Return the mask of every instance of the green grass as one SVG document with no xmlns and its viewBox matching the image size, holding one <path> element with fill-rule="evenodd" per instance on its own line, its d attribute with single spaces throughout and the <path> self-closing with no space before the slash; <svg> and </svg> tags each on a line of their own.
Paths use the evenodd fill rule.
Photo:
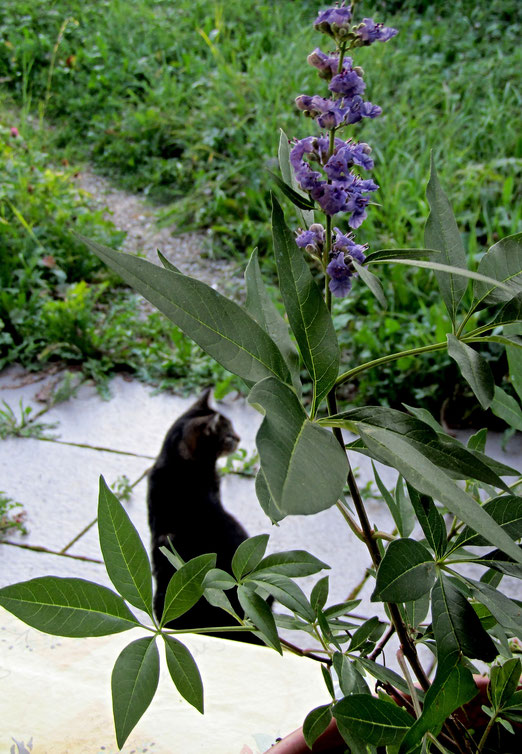
<svg viewBox="0 0 522 754">
<path fill-rule="evenodd" d="M 301 116 L 292 102 L 299 93 L 324 93 L 323 86 L 305 57 L 316 45 L 328 49 L 328 39 L 312 30 L 312 20 L 325 3 L 229 0 L 102 0 L 87 3 L 76 0 L 5 0 L 0 11 L 0 76 L 21 113 L 17 124 L 26 142 L 32 140 L 29 114 L 54 126 L 41 153 L 24 160 L 22 153 L 3 156 L 13 197 L 3 195 L 2 216 L 24 241 L 24 263 L 16 267 L 16 286 L 10 285 L 8 327 L 0 332 L 5 364 L 16 356 L 27 364 L 52 357 L 81 362 L 88 373 L 100 380 L 126 365 L 145 378 L 190 379 L 193 363 L 210 381 L 213 369 L 166 324 L 152 318 L 150 325 L 109 292 L 117 282 L 66 240 L 72 213 L 81 219 L 86 212 L 64 197 L 61 171 L 49 170 L 50 155 L 74 162 L 87 159 L 121 185 L 161 203 L 164 221 L 180 227 L 206 229 L 210 253 L 245 256 L 256 244 L 264 254 L 269 247 L 269 167 L 274 168 L 279 128 L 299 138 L 315 132 L 315 125 Z M 519 40 L 522 12 L 517 0 L 396 1 L 362 2 L 360 15 L 373 15 L 400 30 L 390 42 L 357 51 L 356 62 L 364 67 L 368 99 L 383 106 L 384 116 L 354 127 L 354 136 L 372 144 L 376 165 L 373 176 L 381 188 L 357 239 L 375 248 L 420 247 L 428 208 L 424 194 L 431 148 L 435 155 L 441 182 L 451 199 L 470 256 L 478 259 L 491 243 L 521 228 L 522 144 L 519 128 L 522 58 Z M 442 330 L 445 316 L 430 275 L 400 267 L 383 270 L 390 316 L 384 317 L 366 291 L 357 285 L 349 301 L 339 303 L 336 314 L 346 365 L 380 356 L 383 346 L 400 350 L 422 344 Z M 379 374 L 369 373 L 358 385 L 357 399 L 398 403 L 413 395 L 416 401 L 441 402 L 439 384 L 454 379 L 450 359 L 440 354 L 413 362 L 401 362 Z M 8 201 L 24 216 L 27 187 L 34 184 L 33 162 L 47 192 L 40 217 L 33 217 L 31 207 L 25 230 Z M 117 234 L 90 213 L 83 233 L 117 246 Z M 52 257 L 73 256 L 54 270 L 41 261 L 50 251 Z M 502 376 L 502 361 L 493 349 L 489 355 Z M 291 208 L 286 205 L 289 224 L 297 222 Z M 132 346 L 125 342 L 130 331 L 137 333 Z"/>
</svg>

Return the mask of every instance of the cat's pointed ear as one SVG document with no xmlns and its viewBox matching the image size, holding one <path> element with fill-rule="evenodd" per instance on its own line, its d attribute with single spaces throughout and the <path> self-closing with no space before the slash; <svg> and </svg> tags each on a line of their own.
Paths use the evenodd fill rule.
<svg viewBox="0 0 522 754">
<path fill-rule="evenodd" d="M 213 387 L 207 387 L 201 394 L 197 400 L 195 404 L 198 408 L 210 408 L 209 401 L 211 395 L 213 391 Z"/>
<path fill-rule="evenodd" d="M 213 435 L 217 432 L 220 420 L 220 414 L 216 413 L 206 422 L 204 429 L 205 434 L 209 435 Z"/>
</svg>

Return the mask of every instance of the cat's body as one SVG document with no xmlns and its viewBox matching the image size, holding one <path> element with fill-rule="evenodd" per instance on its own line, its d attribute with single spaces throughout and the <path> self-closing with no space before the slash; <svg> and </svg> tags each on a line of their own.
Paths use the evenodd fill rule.
<svg viewBox="0 0 522 754">
<path fill-rule="evenodd" d="M 167 586 L 174 572 L 174 568 L 159 548 L 168 545 L 169 539 L 184 562 L 204 553 L 217 553 L 216 567 L 230 572 L 232 556 L 239 545 L 249 536 L 237 520 L 224 509 L 221 503 L 216 462 L 219 456 L 234 452 L 239 440 L 229 420 L 212 409 L 208 403 L 209 389 L 173 424 L 166 436 L 160 453 L 149 474 L 148 493 L 148 513 L 151 535 L 153 570 L 156 581 L 154 608 L 157 619 L 161 618 Z M 196 605 L 169 625 L 179 628 L 207 627 L 234 624 L 234 619 L 222 610 L 212 606 L 202 598 Z M 253 635 L 249 633 L 232 633 L 219 636 L 258 643 Z M 243 615 L 234 592 L 227 591 L 227 595 L 237 613 Z"/>
</svg>

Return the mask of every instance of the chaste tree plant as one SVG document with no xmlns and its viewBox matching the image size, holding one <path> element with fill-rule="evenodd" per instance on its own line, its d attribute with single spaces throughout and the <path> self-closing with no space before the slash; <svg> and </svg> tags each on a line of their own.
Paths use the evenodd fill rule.
<svg viewBox="0 0 522 754">
<path fill-rule="evenodd" d="M 522 497 L 517 492 L 521 473 L 485 455 L 486 430 L 478 431 L 465 446 L 448 434 L 428 412 L 411 406 L 404 412 L 377 405 L 338 411 L 335 390 L 358 375 L 407 355 L 422 359 L 424 353 L 446 347 L 483 408 L 489 408 L 521 431 L 522 412 L 517 400 L 496 385 L 480 345 L 493 342 L 506 347 L 514 391 L 522 398 L 522 233 L 498 241 L 471 270 L 451 207 L 440 185 L 433 160 L 427 193 L 430 210 L 425 232 L 425 249 L 369 251 L 353 234 L 363 223 L 378 185 L 364 174 L 373 168 L 370 145 L 345 136 L 351 124 L 380 116 L 381 108 L 365 99 L 364 73 L 354 60 L 359 47 L 392 39 L 398 32 L 368 18 L 355 21 L 356 1 L 320 11 L 314 25 L 334 51 L 313 50 L 308 59 L 324 83 L 327 96 L 300 94 L 295 105 L 317 124 L 319 133 L 294 142 L 282 134 L 279 147 L 280 176 L 272 176 L 279 190 L 294 205 L 301 226 L 295 233 L 287 226 L 277 197 L 272 197 L 273 244 L 285 317 L 281 316 L 265 289 L 256 250 L 246 268 L 246 304 L 242 307 L 196 279 L 183 274 L 159 253 L 163 267 L 84 239 L 88 247 L 224 367 L 241 378 L 249 391 L 249 402 L 264 415 L 256 440 L 261 464 L 255 486 L 260 505 L 273 523 L 296 514 L 311 515 L 335 505 L 347 526 L 347 537 L 356 536 L 366 544 L 375 585 L 371 601 L 384 603 L 388 624 L 372 616 L 360 625 L 350 617 L 357 600 L 328 606 L 328 578 L 319 578 L 308 598 L 294 579 L 319 572 L 327 566 L 305 550 L 265 555 L 268 535 L 253 536 L 237 549 L 230 574 L 216 569 L 212 552 L 183 563 L 174 551 L 164 550 L 176 569 L 167 591 L 162 621 L 155 621 L 152 608 L 152 572 L 146 550 L 124 509 L 101 479 L 97 525 L 106 568 L 116 591 L 80 579 L 43 577 L 0 589 L 0 604 L 31 626 L 48 633 L 72 637 L 111 634 L 142 626 L 146 635 L 126 646 L 115 663 L 112 680 L 116 736 L 120 748 L 153 698 L 159 679 L 158 639 L 164 643 L 168 670 L 181 696 L 203 712 L 203 688 L 197 665 L 176 631 L 164 626 L 203 598 L 229 612 L 235 631 L 252 630 L 279 653 L 284 645 L 277 629 L 292 627 L 315 637 L 331 702 L 311 711 L 304 721 L 304 735 L 310 747 L 334 717 L 349 752 L 514 752 L 522 718 L 522 691 L 517 691 L 521 674 L 522 606 L 498 589 L 503 576 L 522 578 Z M 380 359 L 343 367 L 332 317 L 332 297 L 347 297 L 353 284 L 366 284 L 384 308 L 386 295 L 375 271 L 385 265 L 404 265 L 432 269 L 448 314 L 448 339 L 400 353 L 389 353 L 384 342 Z M 371 525 L 349 459 L 358 452 L 396 469 L 408 493 L 392 495 L 375 471 L 376 482 L 396 526 L 391 533 L 375 531 Z M 480 729 L 461 712 L 478 694 L 472 661 L 490 665 L 486 722 Z M 394 633 L 398 639 L 400 674 L 381 663 L 385 644 Z M 258 591 L 272 594 L 294 617 L 274 615 Z M 422 643 L 434 653 L 434 674 L 431 678 L 417 652 Z M 236 616 L 225 593 L 235 587 L 246 617 Z M 149 613 L 150 625 L 141 624 L 128 605 Z M 461 573 L 460 563 L 476 567 L 478 579 Z M 343 429 L 357 437 L 346 445 Z"/>
</svg>

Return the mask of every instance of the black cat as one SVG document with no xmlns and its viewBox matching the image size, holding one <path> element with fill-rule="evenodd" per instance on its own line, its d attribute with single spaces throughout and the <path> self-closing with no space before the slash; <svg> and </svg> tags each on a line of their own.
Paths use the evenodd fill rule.
<svg viewBox="0 0 522 754">
<path fill-rule="evenodd" d="M 169 428 L 158 458 L 149 473 L 148 484 L 148 516 L 151 533 L 153 570 L 156 582 L 154 609 L 157 619 L 161 618 L 167 586 L 174 572 L 173 567 L 159 548 L 168 545 L 169 539 L 184 562 L 201 554 L 217 552 L 216 567 L 230 572 L 232 556 L 240 543 L 247 539 L 248 534 L 238 521 L 223 508 L 220 498 L 216 461 L 220 456 L 229 454 L 236 449 L 239 439 L 229 420 L 209 406 L 210 388 Z M 234 625 L 234 619 L 222 610 L 211 605 L 203 598 L 186 613 L 170 623 L 171 628 L 189 628 Z M 255 643 L 262 643 L 250 632 L 219 632 L 216 636 Z M 235 611 L 242 617 L 243 613 L 234 591 L 226 591 Z"/>
</svg>

